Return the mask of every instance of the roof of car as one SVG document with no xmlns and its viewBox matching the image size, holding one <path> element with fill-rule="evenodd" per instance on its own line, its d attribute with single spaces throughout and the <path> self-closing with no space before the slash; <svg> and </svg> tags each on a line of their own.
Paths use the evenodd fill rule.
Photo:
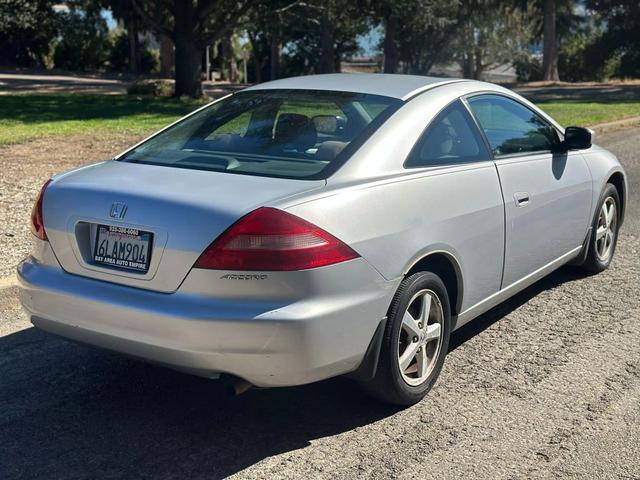
<svg viewBox="0 0 640 480">
<path fill-rule="evenodd" d="M 290 89 L 319 90 L 353 92 L 378 95 L 397 98 L 402 100 L 406 100 L 423 91 L 441 85 L 456 82 L 467 81 L 456 78 L 443 78 L 413 75 L 391 74 L 340 73 L 338 74 L 329 74 L 302 76 L 276 80 L 252 86 L 245 90 Z"/>
</svg>

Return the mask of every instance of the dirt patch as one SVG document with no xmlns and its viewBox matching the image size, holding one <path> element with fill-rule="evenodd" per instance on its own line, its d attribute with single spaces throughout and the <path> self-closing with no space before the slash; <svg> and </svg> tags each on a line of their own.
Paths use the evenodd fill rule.
<svg viewBox="0 0 640 480">
<path fill-rule="evenodd" d="M 90 136 L 52 137 L 39 139 L 20 144 L 0 147 L 0 160 L 2 167 L 0 174 L 0 250 L 2 254 L 0 261 L 0 278 L 13 274 L 16 265 L 27 254 L 30 246 L 29 217 L 34 200 L 42 184 L 53 175 L 75 167 L 111 158 L 139 140 L 139 137 L 123 135 L 97 135 Z"/>
</svg>

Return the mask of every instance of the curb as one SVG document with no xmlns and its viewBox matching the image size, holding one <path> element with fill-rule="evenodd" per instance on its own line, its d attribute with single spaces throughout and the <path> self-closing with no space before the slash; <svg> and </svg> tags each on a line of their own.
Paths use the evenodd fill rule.
<svg viewBox="0 0 640 480">
<path fill-rule="evenodd" d="M 609 131 L 620 129 L 633 126 L 640 125 L 640 116 L 632 117 L 620 120 L 598 124 L 588 127 L 595 132 L 599 134 Z"/>
</svg>

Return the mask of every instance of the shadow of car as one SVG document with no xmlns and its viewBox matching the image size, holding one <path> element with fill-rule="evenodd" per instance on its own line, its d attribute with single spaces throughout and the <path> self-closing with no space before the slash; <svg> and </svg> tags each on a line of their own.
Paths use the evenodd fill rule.
<svg viewBox="0 0 640 480">
<path fill-rule="evenodd" d="M 356 384 L 342 377 L 300 387 L 254 390 L 238 397 L 230 397 L 223 383 L 184 374 L 66 341 L 31 328 L 0 338 L 0 422 L 3 431 L 0 453 L 0 478 L 95 478 L 98 473 L 101 477 L 150 478 L 223 478 L 238 472 L 269 457 L 306 447 L 315 439 L 336 435 L 393 416 L 400 408 L 376 402 L 362 393 Z M 454 332 L 449 351 L 456 349 L 543 291 L 583 277 L 583 273 L 564 267 Z"/>
</svg>

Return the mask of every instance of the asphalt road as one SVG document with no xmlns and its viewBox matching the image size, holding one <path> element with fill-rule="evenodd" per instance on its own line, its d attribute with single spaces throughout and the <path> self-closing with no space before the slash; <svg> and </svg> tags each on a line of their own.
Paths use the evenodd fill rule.
<svg viewBox="0 0 640 480">
<path fill-rule="evenodd" d="M 632 195 L 613 267 L 602 274 L 588 278 L 565 267 L 456 332 L 442 376 L 425 401 L 403 411 L 370 401 L 349 380 L 335 379 L 304 387 L 251 391 L 237 398 L 229 398 L 218 383 L 188 376 L 55 338 L 29 327 L 20 311 L 13 288 L 0 289 L 0 478 L 147 478 L 162 479 L 185 478 L 357 478 L 640 478 L 640 208 L 640 129 L 609 134 L 599 141 L 619 155 L 628 170 Z"/>
</svg>

